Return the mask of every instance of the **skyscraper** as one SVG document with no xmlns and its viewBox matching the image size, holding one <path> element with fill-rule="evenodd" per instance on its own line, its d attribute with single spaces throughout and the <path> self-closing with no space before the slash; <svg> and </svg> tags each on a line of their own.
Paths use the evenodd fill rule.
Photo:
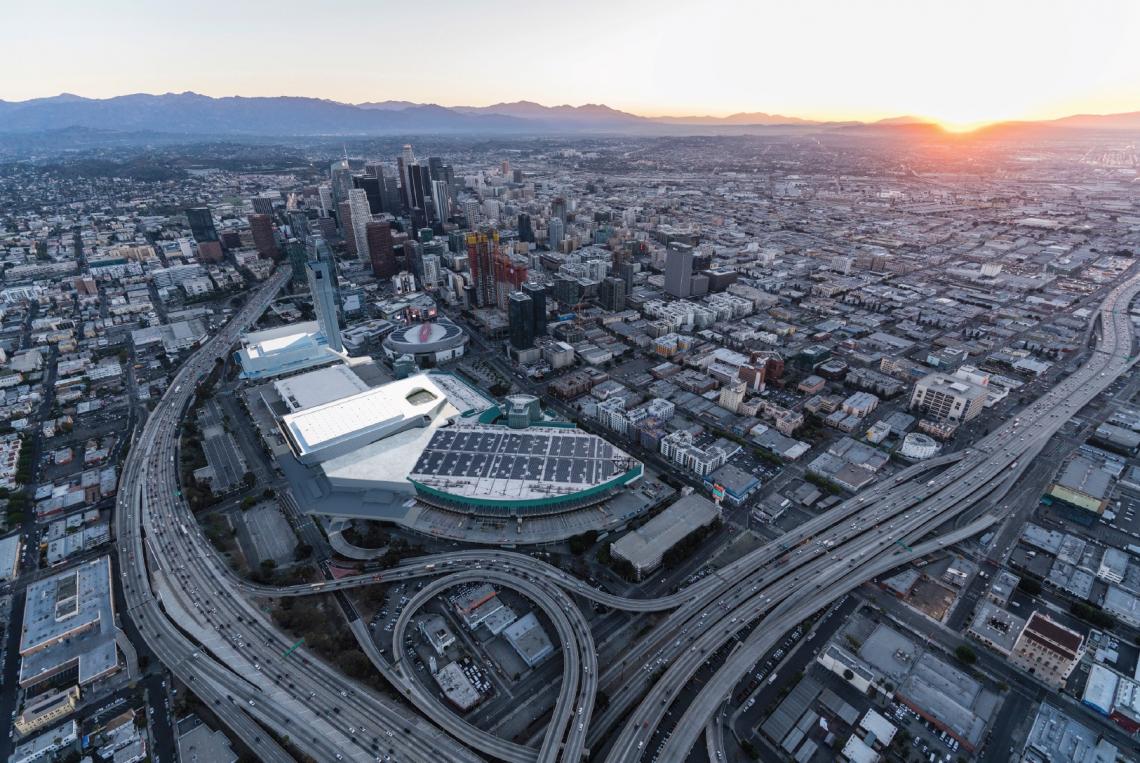
<svg viewBox="0 0 1140 763">
<path fill-rule="evenodd" d="M 251 214 L 248 218 L 251 233 L 255 247 L 261 257 L 275 259 L 281 256 L 276 244 L 271 216 L 264 214 Z"/>
<path fill-rule="evenodd" d="M 519 241 L 532 243 L 535 241 L 535 237 L 530 215 L 525 213 L 520 213 L 518 216 L 517 225 Z"/>
<path fill-rule="evenodd" d="M 450 192 L 446 181 L 440 180 L 431 180 L 432 197 L 434 206 L 436 220 L 442 223 L 448 220 L 450 216 Z"/>
<path fill-rule="evenodd" d="M 626 284 L 624 280 L 618 277 L 611 276 L 605 278 L 602 282 L 599 289 L 599 300 L 603 307 L 610 311 L 617 312 L 625 309 Z"/>
<path fill-rule="evenodd" d="M 379 178 L 366 175 L 353 175 L 354 188 L 364 190 L 367 196 L 369 208 L 371 214 L 379 214 L 383 211 L 382 194 L 382 178 Z"/>
<path fill-rule="evenodd" d="M 331 187 L 327 185 L 321 185 L 318 189 L 318 196 L 320 204 L 320 217 L 330 217 L 335 211 L 335 201 L 334 201 Z"/>
<path fill-rule="evenodd" d="M 472 228 L 478 225 L 481 219 L 480 206 L 477 200 L 469 199 L 463 202 L 463 213 L 467 227 Z"/>
<path fill-rule="evenodd" d="M 426 214 L 428 210 L 425 200 L 430 194 L 430 178 L 427 166 L 412 164 L 406 168 L 410 185 L 410 208 L 422 210 Z"/>
<path fill-rule="evenodd" d="M 373 273 L 378 278 L 389 278 L 395 274 L 397 270 L 390 222 L 370 222 L 365 225 L 365 235 Z"/>
<path fill-rule="evenodd" d="M 534 318 L 534 336 L 545 336 L 547 328 L 546 293 L 546 287 L 541 283 L 530 281 L 522 285 L 522 291 L 530 297 L 532 302 Z"/>
<path fill-rule="evenodd" d="M 304 242 L 297 238 L 290 238 L 286 243 L 286 249 L 291 267 L 292 265 L 291 282 L 295 287 L 305 282 L 307 277 L 307 257 L 306 248 Z"/>
<path fill-rule="evenodd" d="M 564 197 L 555 197 L 551 203 L 551 216 L 559 219 L 564 225 L 567 220 L 568 203 Z"/>
<path fill-rule="evenodd" d="M 484 232 L 475 232 L 468 234 L 466 241 L 467 245 L 469 266 L 471 271 L 477 306 L 486 306 L 496 304 L 496 284 L 494 270 L 494 262 L 498 249 L 498 232 L 493 230 L 488 233 Z"/>
<path fill-rule="evenodd" d="M 521 291 L 516 291 L 509 294 L 508 307 L 509 333 L 511 345 L 518 349 L 523 349 L 533 346 L 535 334 L 533 302 L 527 294 Z"/>
<path fill-rule="evenodd" d="M 352 218 L 351 209 L 351 204 L 348 200 L 340 202 L 337 206 L 337 224 L 338 230 L 345 243 L 348 253 L 355 256 L 357 253 L 357 245 L 354 231 L 351 222 Z"/>
<path fill-rule="evenodd" d="M 289 225 L 292 236 L 299 240 L 303 243 L 310 234 L 311 230 L 308 217 L 304 210 L 291 210 L 288 214 Z"/>
<path fill-rule="evenodd" d="M 252 198 L 251 202 L 254 212 L 258 214 L 273 215 L 273 198 L 268 196 L 258 196 Z"/>
<path fill-rule="evenodd" d="M 685 298 L 690 297 L 693 266 L 693 251 L 691 246 L 675 242 L 669 245 L 666 257 L 665 280 L 664 284 L 666 292 L 674 297 Z"/>
<path fill-rule="evenodd" d="M 352 229 L 356 247 L 357 256 L 361 259 L 366 259 L 370 257 L 366 232 L 366 227 L 371 218 L 370 203 L 365 189 L 355 188 L 349 191 L 349 203 Z"/>
<path fill-rule="evenodd" d="M 193 236 L 196 242 L 200 244 L 207 242 L 216 242 L 220 240 L 209 207 L 204 207 L 186 209 L 186 216 Z"/>
<path fill-rule="evenodd" d="M 397 159 L 397 166 L 400 178 L 400 182 L 402 190 L 402 200 L 404 207 L 408 210 L 412 209 L 414 205 L 411 193 L 411 183 L 408 168 L 416 162 L 411 144 L 405 144 L 401 154 Z"/>
<path fill-rule="evenodd" d="M 440 181 L 449 182 L 445 176 L 443 163 L 441 157 L 428 157 L 428 163 L 429 173 L 431 181 Z"/>
<path fill-rule="evenodd" d="M 334 202 L 339 203 L 347 200 L 349 191 L 353 188 L 352 174 L 347 157 L 332 163 L 330 167 L 330 180 L 332 188 L 332 193 Z"/>
<path fill-rule="evenodd" d="M 400 190 L 397 178 L 393 177 L 386 177 L 382 179 L 382 208 L 384 212 L 397 216 L 402 212 Z"/>
<path fill-rule="evenodd" d="M 337 306 L 335 288 L 329 270 L 330 266 L 328 262 L 310 260 L 306 265 L 309 286 L 318 323 L 329 347 L 338 352 L 343 352 L 343 347 L 337 314 Z"/>
<path fill-rule="evenodd" d="M 208 207 L 186 209 L 186 215 L 193 236 L 198 246 L 198 256 L 200 261 L 213 263 L 222 261 L 224 257 L 222 245 L 213 221 L 211 212 Z"/>
<path fill-rule="evenodd" d="M 425 290 L 434 290 L 438 288 L 441 274 L 440 265 L 440 256 L 436 254 L 425 253 L 422 258 L 422 263 L 423 275 L 422 282 Z"/>
<path fill-rule="evenodd" d="M 551 250 L 557 250 L 564 237 L 564 225 L 561 219 L 557 217 L 552 217 L 549 222 L 548 227 L 548 245 Z"/>
</svg>

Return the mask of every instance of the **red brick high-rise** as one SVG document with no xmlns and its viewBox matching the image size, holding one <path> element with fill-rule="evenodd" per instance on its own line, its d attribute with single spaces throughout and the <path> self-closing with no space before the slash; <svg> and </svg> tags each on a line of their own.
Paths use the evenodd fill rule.
<svg viewBox="0 0 1140 763">
<path fill-rule="evenodd" d="M 248 218 L 251 233 L 255 247 L 262 258 L 280 259 L 280 252 L 277 247 L 274 235 L 272 216 L 265 214 L 251 214 Z"/>
<path fill-rule="evenodd" d="M 373 221 L 366 224 L 365 229 L 368 248 L 373 274 L 378 278 L 390 278 L 396 274 L 397 268 L 390 223 Z"/>
</svg>

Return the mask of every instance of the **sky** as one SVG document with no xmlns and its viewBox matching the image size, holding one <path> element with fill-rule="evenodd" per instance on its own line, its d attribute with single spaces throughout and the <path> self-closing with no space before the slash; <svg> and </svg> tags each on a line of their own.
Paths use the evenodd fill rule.
<svg viewBox="0 0 1140 763">
<path fill-rule="evenodd" d="M 599 103 L 644 115 L 720 115 L 758 111 L 818 119 L 875 119 L 914 114 L 955 128 L 1009 119 L 1044 119 L 1079 113 L 1140 111 L 1140 3 L 1135 0 L 785 0 L 570 0 L 402 0 L 51 0 L 47 2 L 7 2 L 0 9 L 0 100 L 21 100 L 69 92 L 89 97 L 191 91 L 213 96 L 311 96 L 353 103 L 388 99 L 473 106 L 526 99 L 549 105 Z"/>
</svg>

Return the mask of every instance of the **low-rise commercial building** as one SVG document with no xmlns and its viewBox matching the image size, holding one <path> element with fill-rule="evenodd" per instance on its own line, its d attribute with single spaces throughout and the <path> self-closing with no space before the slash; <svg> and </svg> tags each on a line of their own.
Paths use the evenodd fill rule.
<svg viewBox="0 0 1140 763">
<path fill-rule="evenodd" d="M 628 533 L 609 547 L 613 555 L 630 562 L 639 576 L 656 569 L 660 565 L 664 554 L 693 531 L 711 524 L 719 518 L 719 508 L 709 500 L 694 494 L 683 497 L 641 527 Z"/>
<path fill-rule="evenodd" d="M 1062 686 L 1080 660 L 1084 650 L 1084 639 L 1081 634 L 1062 625 L 1036 610 L 1028 619 L 1009 656 L 1010 662 L 1048 684 L 1058 687 Z"/>
</svg>

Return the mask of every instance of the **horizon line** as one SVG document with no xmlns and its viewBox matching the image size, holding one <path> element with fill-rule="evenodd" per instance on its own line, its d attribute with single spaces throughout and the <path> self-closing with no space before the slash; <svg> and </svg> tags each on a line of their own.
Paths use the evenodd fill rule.
<svg viewBox="0 0 1140 763">
<path fill-rule="evenodd" d="M 102 101 L 133 96 L 195 95 L 214 100 L 233 98 L 260 99 L 291 98 L 321 101 L 360 108 L 363 104 L 392 102 L 407 103 L 411 106 L 435 106 L 448 109 L 487 109 L 495 106 L 527 103 L 546 108 L 574 108 L 601 107 L 646 120 L 675 119 L 727 119 L 737 116 L 755 114 L 825 124 L 851 122 L 870 124 L 883 121 L 909 119 L 915 122 L 936 125 L 951 131 L 966 131 L 1003 123 L 1030 122 L 1046 122 L 1075 117 L 1103 117 L 1140 112 L 1140 108 L 1124 111 L 1096 112 L 1092 111 L 1060 112 L 1050 116 L 996 118 L 963 123 L 917 113 L 903 113 L 852 117 L 807 115 L 757 109 L 739 109 L 722 113 L 710 110 L 689 112 L 642 112 L 611 105 L 601 101 L 588 101 L 580 104 L 564 103 L 549 104 L 528 98 L 521 98 L 511 101 L 500 100 L 482 105 L 467 103 L 446 104 L 434 101 L 415 101 L 402 98 L 390 98 L 355 101 L 322 96 L 288 94 L 266 95 L 250 95 L 239 93 L 214 95 L 194 90 L 169 90 L 162 92 L 137 91 L 105 96 L 88 96 L 65 90 L 52 95 L 12 100 L 0 98 L 1 103 L 18 104 L 69 96 L 88 101 Z"/>
</svg>

